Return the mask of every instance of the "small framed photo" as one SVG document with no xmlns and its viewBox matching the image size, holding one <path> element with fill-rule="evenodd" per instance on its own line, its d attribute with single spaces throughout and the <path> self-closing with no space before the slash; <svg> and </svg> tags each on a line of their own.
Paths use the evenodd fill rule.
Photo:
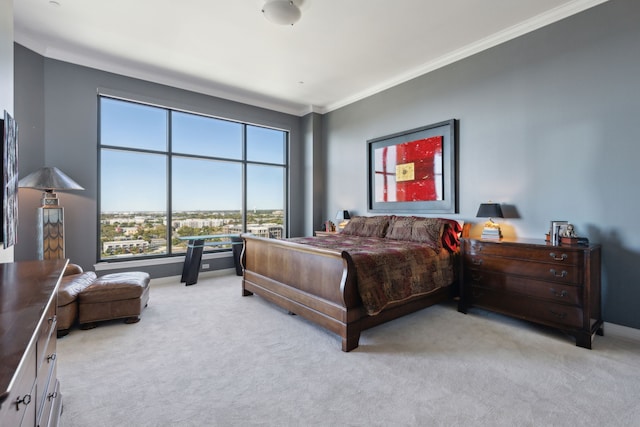
<svg viewBox="0 0 640 427">
<path fill-rule="evenodd" d="M 568 221 L 554 220 L 556 221 L 551 221 L 550 236 L 550 243 L 553 245 L 558 245 L 560 242 L 560 238 L 564 233 L 569 223 Z"/>
</svg>

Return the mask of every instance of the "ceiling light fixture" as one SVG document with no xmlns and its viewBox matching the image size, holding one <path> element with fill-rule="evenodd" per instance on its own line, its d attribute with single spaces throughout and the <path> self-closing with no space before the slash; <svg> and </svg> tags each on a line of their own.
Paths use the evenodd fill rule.
<svg viewBox="0 0 640 427">
<path fill-rule="evenodd" d="M 298 6 L 291 0 L 267 0 L 262 8 L 262 12 L 266 19 L 273 23 L 280 25 L 294 25 L 301 17 L 301 12 Z"/>
</svg>

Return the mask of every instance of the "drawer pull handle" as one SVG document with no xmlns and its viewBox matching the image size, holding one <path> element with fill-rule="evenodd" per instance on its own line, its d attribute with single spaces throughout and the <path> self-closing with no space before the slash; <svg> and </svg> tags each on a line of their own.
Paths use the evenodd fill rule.
<svg viewBox="0 0 640 427">
<path fill-rule="evenodd" d="M 568 296 L 568 292 L 566 290 L 562 290 L 562 291 L 558 293 L 554 288 L 551 288 L 550 290 L 553 295 L 557 297 L 563 298 L 567 296 Z"/>
<path fill-rule="evenodd" d="M 20 409 L 20 404 L 24 404 L 26 406 L 30 404 L 31 400 L 31 396 L 30 394 L 26 394 L 21 400 L 20 397 L 17 397 L 16 400 L 15 405 L 16 403 L 16 410 L 19 411 Z"/>
<path fill-rule="evenodd" d="M 549 310 L 550 313 L 559 319 L 563 320 L 566 318 L 567 314 L 566 312 L 560 313 L 556 312 L 552 310 Z"/>
<path fill-rule="evenodd" d="M 475 265 L 482 265 L 483 262 L 482 259 L 473 259 L 472 262 Z"/>
<path fill-rule="evenodd" d="M 568 274 L 568 272 L 564 270 L 559 274 L 557 273 L 555 269 L 550 269 L 550 273 L 556 277 L 561 278 L 563 278 L 567 276 Z"/>
<path fill-rule="evenodd" d="M 56 398 L 57 398 L 58 394 L 58 392 L 52 392 L 47 395 L 48 400 L 50 400 L 50 401 Z"/>
<path fill-rule="evenodd" d="M 56 358 L 56 353 L 52 353 L 51 355 L 47 356 L 47 362 L 50 363 L 50 362 L 55 360 Z"/>
<path fill-rule="evenodd" d="M 550 255 L 550 257 L 557 261 L 562 261 L 568 258 L 568 255 L 564 253 L 559 256 L 557 256 L 555 252 L 552 252 L 548 255 Z"/>
<path fill-rule="evenodd" d="M 480 282 L 482 278 L 482 275 L 478 274 L 473 274 L 472 276 L 472 280 L 475 282 Z"/>
</svg>

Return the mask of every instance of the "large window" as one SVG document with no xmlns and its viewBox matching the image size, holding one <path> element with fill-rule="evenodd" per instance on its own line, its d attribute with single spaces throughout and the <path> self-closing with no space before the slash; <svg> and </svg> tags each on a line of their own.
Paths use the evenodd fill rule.
<svg viewBox="0 0 640 427">
<path fill-rule="evenodd" d="M 100 179 L 99 204 L 100 220 L 98 258 L 104 261 L 142 257 L 185 254 L 187 242 L 185 237 L 248 232 L 268 237 L 284 237 L 285 221 L 288 133 L 284 131 L 101 96 L 100 103 L 99 161 Z M 213 250 L 229 250 L 223 246 Z"/>
</svg>

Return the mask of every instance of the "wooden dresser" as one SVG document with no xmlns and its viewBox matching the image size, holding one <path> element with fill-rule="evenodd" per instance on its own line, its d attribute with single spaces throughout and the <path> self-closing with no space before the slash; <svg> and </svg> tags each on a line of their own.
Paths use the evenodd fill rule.
<svg viewBox="0 0 640 427">
<path fill-rule="evenodd" d="M 0 264 L 0 426 L 58 426 L 62 408 L 62 398 L 56 373 L 56 327 L 57 289 L 68 260 L 48 260 L 46 261 L 29 261 Z"/>
<path fill-rule="evenodd" d="M 601 258 L 599 245 L 583 246 L 553 246 L 542 240 L 524 239 L 495 241 L 475 239 L 462 239 L 462 276 L 458 311 L 466 313 L 468 307 L 475 306 L 564 330 L 575 337 L 577 346 L 590 349 L 594 333 L 603 335 L 603 322 L 601 312 Z"/>
</svg>

